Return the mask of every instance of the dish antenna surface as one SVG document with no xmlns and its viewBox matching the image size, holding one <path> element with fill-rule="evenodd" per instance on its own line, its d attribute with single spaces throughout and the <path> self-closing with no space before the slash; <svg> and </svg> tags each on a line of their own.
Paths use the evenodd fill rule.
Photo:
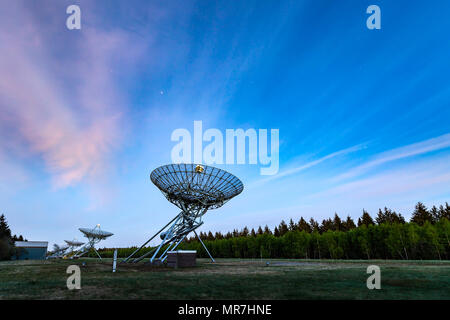
<svg viewBox="0 0 450 320">
<path fill-rule="evenodd" d="M 88 241 L 84 246 L 79 249 L 76 255 L 73 257 L 78 258 L 90 251 L 92 249 L 94 250 L 100 259 L 102 259 L 100 255 L 96 249 L 95 248 L 95 244 L 113 235 L 113 233 L 105 231 L 100 229 L 100 225 L 99 224 L 94 228 L 79 228 L 79 229 L 84 235 L 88 240 Z"/>
<path fill-rule="evenodd" d="M 74 240 L 63 240 L 70 246 L 77 247 L 82 245 L 85 243 L 83 242 L 82 242 Z"/>
<path fill-rule="evenodd" d="M 214 167 L 192 164 L 171 164 L 159 167 L 152 172 L 150 176 L 151 180 L 164 195 L 166 199 L 181 209 L 180 213 L 122 262 L 138 262 L 152 254 L 150 261 L 152 263 L 157 259 L 162 262 L 167 258 L 167 252 L 175 249 L 186 237 L 190 232 L 194 232 L 213 262 L 214 260 L 203 242 L 198 235 L 195 230 L 203 224 L 202 217 L 209 209 L 215 209 L 221 207 L 228 201 L 243 191 L 243 184 L 238 178 L 228 172 Z M 130 259 L 134 256 L 146 245 L 159 234 L 162 242 L 152 250 L 138 258 Z M 166 249 L 156 258 L 161 249 L 165 245 L 167 245 Z"/>
</svg>

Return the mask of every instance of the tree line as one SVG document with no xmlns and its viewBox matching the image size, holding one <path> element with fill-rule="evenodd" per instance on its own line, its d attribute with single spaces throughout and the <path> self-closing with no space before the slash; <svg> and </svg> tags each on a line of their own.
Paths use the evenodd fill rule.
<svg viewBox="0 0 450 320">
<path fill-rule="evenodd" d="M 210 232 L 199 235 L 213 256 L 228 258 L 283 258 L 334 259 L 450 259 L 450 207 L 448 203 L 429 209 L 422 203 L 418 201 L 408 223 L 400 213 L 387 208 L 379 209 L 377 216 L 374 220 L 365 209 L 356 224 L 349 216 L 343 221 L 336 212 L 333 219 L 324 219 L 321 224 L 311 218 L 308 223 L 302 216 L 296 224 L 291 218 L 288 224 L 283 221 L 271 231 L 267 226 L 256 230 L 245 227 L 240 231 L 234 230 L 223 235 L 219 232 L 214 234 Z M 208 257 L 202 246 L 195 238 L 191 237 L 182 245 L 182 249 L 197 250 L 200 257 Z"/>
<path fill-rule="evenodd" d="M 255 236 L 265 234 L 271 234 L 277 237 L 283 236 L 290 231 L 304 231 L 308 233 L 317 232 L 321 234 L 328 231 L 339 231 L 346 232 L 361 226 L 380 225 L 386 223 L 392 224 L 395 223 L 406 224 L 405 218 L 399 213 L 385 207 L 384 209 L 379 209 L 376 217 L 374 220 L 367 211 L 363 209 L 362 215 L 355 224 L 354 220 L 349 216 L 344 220 L 339 217 L 336 212 L 334 218 L 325 219 L 320 223 L 311 218 L 308 223 L 302 216 L 296 224 L 291 218 L 287 224 L 283 219 L 279 225 L 274 228 L 273 233 L 267 225 L 263 228 L 260 225 L 256 230 L 245 227 L 239 231 L 236 229 L 225 234 L 218 232 L 214 233 L 210 232 L 199 232 L 200 239 L 210 241 L 224 239 L 229 239 L 235 237 Z M 410 222 L 423 226 L 427 221 L 432 224 L 436 223 L 442 218 L 446 218 L 450 221 L 450 205 L 447 203 L 438 207 L 434 206 L 429 210 L 422 202 L 418 202 L 412 215 Z M 196 241 L 195 237 L 192 236 L 185 242 Z"/>
<path fill-rule="evenodd" d="M 287 224 L 284 220 L 272 230 L 267 226 L 249 230 L 247 227 L 223 234 L 219 232 L 200 232 L 200 237 L 214 257 L 229 258 L 288 258 L 311 259 L 402 259 L 407 260 L 428 259 L 439 260 L 450 259 L 450 207 L 448 203 L 429 209 L 422 203 L 418 201 L 408 223 L 400 213 L 386 208 L 380 209 L 374 219 L 365 209 L 356 224 L 350 216 L 342 220 L 336 212 L 333 218 L 325 219 L 320 223 L 311 218 L 308 223 L 302 216 L 296 223 L 291 219 Z M 209 257 L 200 242 L 194 237 L 190 237 L 178 248 L 188 250 L 197 250 L 198 257 Z M 128 256 L 136 247 L 119 249 L 118 253 L 120 257 Z M 113 249 L 102 249 L 102 256 L 112 256 Z M 152 247 L 144 248 L 143 254 Z"/>
</svg>

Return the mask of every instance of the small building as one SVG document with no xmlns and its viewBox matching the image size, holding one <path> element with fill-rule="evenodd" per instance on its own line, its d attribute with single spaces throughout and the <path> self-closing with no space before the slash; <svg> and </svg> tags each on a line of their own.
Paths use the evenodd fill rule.
<svg viewBox="0 0 450 320">
<path fill-rule="evenodd" d="M 16 241 L 15 246 L 17 250 L 17 255 L 12 259 L 19 260 L 45 260 L 47 252 L 48 242 L 44 241 Z"/>
<path fill-rule="evenodd" d="M 181 267 L 195 267 L 196 265 L 196 253 L 198 253 L 194 250 L 178 250 L 176 251 L 169 251 L 167 254 L 167 266 L 176 268 Z"/>
</svg>

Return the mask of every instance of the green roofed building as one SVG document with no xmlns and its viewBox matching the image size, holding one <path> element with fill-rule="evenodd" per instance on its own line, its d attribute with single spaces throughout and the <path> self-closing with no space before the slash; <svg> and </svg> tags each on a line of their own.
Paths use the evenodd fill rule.
<svg viewBox="0 0 450 320">
<path fill-rule="evenodd" d="M 17 255 L 12 259 L 19 260 L 42 260 L 46 258 L 48 242 L 42 241 L 16 241 L 15 246 L 17 250 Z"/>
</svg>

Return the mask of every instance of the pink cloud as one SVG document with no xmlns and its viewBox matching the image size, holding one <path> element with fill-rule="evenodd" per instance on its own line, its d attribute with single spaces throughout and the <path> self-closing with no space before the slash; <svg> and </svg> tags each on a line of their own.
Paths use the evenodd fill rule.
<svg viewBox="0 0 450 320">
<path fill-rule="evenodd" d="M 10 19 L 0 19 L 0 134 L 8 137 L 8 141 L 0 142 L 3 150 L 9 146 L 11 150 L 19 150 L 27 157 L 38 157 L 43 160 L 48 171 L 52 176 L 56 186 L 62 187 L 74 184 L 90 177 L 94 177 L 100 174 L 109 161 L 108 157 L 114 149 L 120 146 L 126 104 L 118 86 L 111 73 L 117 65 L 118 58 L 126 67 L 140 54 L 141 48 L 132 41 L 127 34 L 120 31 L 111 31 L 105 32 L 93 29 L 80 32 L 67 51 L 68 58 L 55 59 L 55 52 L 60 52 L 65 43 L 59 44 L 50 43 L 51 39 L 42 35 L 42 30 L 28 27 L 22 28 Z M 40 24 L 30 22 L 26 9 L 18 6 L 11 9 L 16 21 L 22 16 L 27 26 Z M 71 55 L 70 49 L 75 49 L 78 55 Z M 63 28 L 60 32 L 69 32 Z"/>
</svg>

